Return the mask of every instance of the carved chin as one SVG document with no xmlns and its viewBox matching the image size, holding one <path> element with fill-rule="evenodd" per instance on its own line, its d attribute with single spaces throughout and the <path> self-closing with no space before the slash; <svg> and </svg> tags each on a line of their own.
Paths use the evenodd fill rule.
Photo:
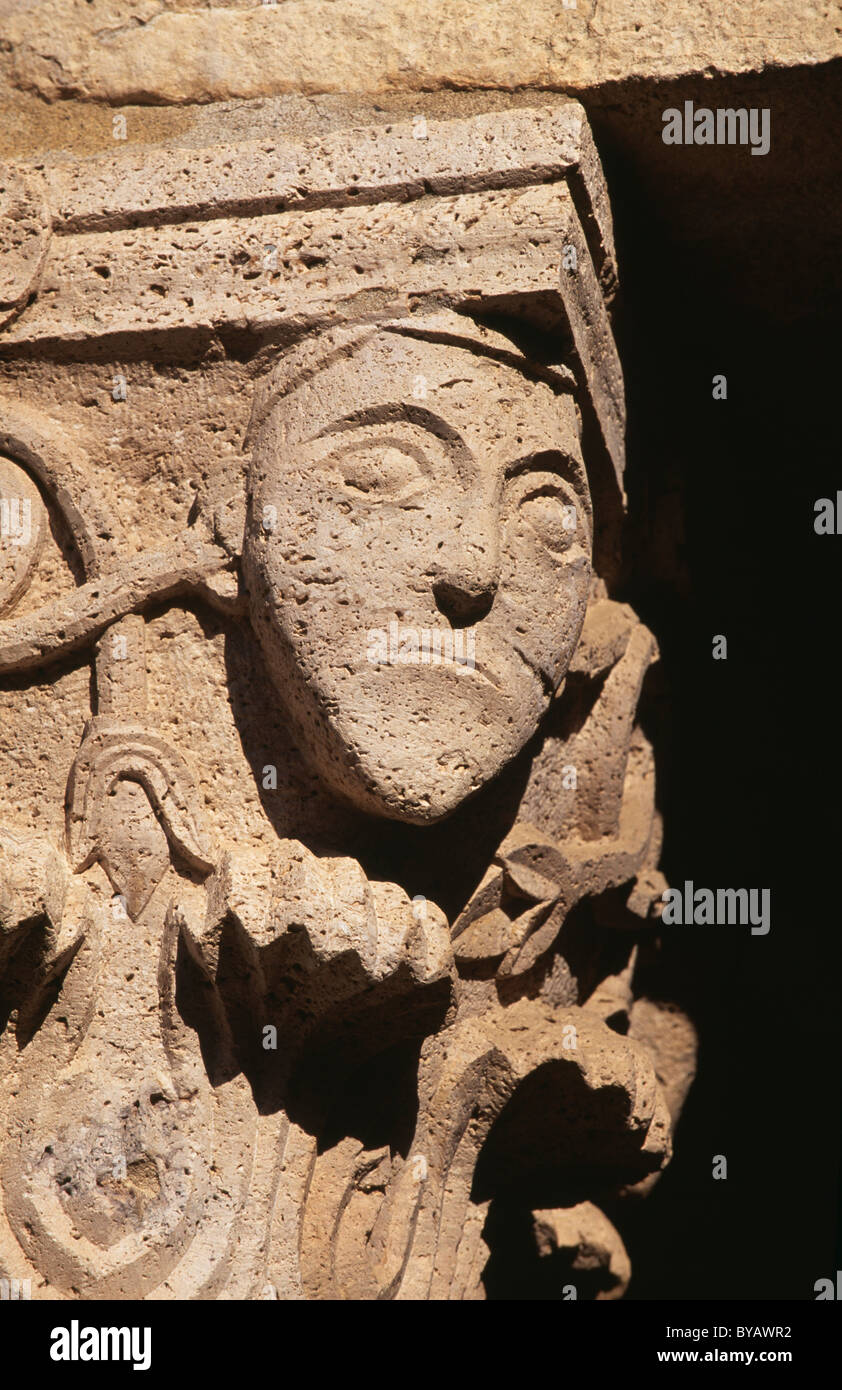
<svg viewBox="0 0 842 1390">
<path fill-rule="evenodd" d="M 428 750 L 419 749 L 414 753 L 403 748 L 392 748 L 383 740 L 377 748 L 362 748 L 357 740 L 353 763 L 339 769 L 336 764 L 321 768 L 322 774 L 335 793 L 367 813 L 416 825 L 432 824 L 448 816 L 481 787 L 495 776 L 502 764 L 499 759 L 477 760 L 474 751 L 469 757 L 464 746 L 441 750 L 433 761 Z M 513 757 L 518 750 L 514 748 L 508 756 Z"/>
<path fill-rule="evenodd" d="M 413 824 L 430 824 L 447 816 L 492 779 L 520 752 L 540 721 L 547 700 L 537 681 L 520 690 L 518 701 L 497 691 L 483 690 L 483 698 L 468 700 L 443 698 L 412 702 L 404 687 L 402 699 L 373 707 L 366 701 L 322 723 L 325 738 L 310 743 L 309 751 L 322 778 L 336 795 L 368 813 Z"/>
</svg>

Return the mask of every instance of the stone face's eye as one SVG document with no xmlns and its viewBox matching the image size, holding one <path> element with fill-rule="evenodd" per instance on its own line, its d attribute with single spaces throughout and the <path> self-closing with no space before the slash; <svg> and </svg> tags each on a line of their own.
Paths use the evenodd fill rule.
<svg viewBox="0 0 842 1390">
<path fill-rule="evenodd" d="M 526 519 L 541 541 L 551 550 L 561 553 L 569 547 L 576 534 L 578 522 L 576 506 L 571 502 L 567 502 L 552 485 L 529 491 L 520 501 L 520 514 Z"/>
<path fill-rule="evenodd" d="M 366 419 L 365 415 L 383 412 L 361 410 L 355 413 L 357 418 L 340 420 L 301 445 L 296 452 L 297 464 L 305 472 L 312 468 L 320 470 L 331 479 L 331 487 L 348 503 L 369 507 L 381 504 L 392 504 L 401 508 L 416 509 L 427 505 L 445 483 L 452 482 L 468 451 L 459 436 L 442 421 L 428 412 L 415 412 L 429 418 L 410 418 L 407 407 L 393 406 L 386 411 L 390 418 Z"/>
<path fill-rule="evenodd" d="M 388 500 L 401 500 L 415 493 L 423 485 L 424 477 L 416 458 L 395 442 L 385 439 L 381 441 L 373 440 L 352 444 L 334 451 L 328 463 L 339 475 L 345 488 L 357 496 L 365 496 L 369 501 Z"/>
<path fill-rule="evenodd" d="M 544 451 L 516 461 L 507 468 L 508 512 L 527 523 L 544 548 L 557 555 L 563 555 L 576 543 L 590 550 L 590 521 L 586 482 L 577 470 L 576 461 L 557 451 Z"/>
</svg>

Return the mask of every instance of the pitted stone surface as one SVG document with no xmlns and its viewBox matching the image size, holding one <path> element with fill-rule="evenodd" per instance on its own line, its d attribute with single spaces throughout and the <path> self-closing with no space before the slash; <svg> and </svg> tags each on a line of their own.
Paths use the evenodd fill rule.
<svg viewBox="0 0 842 1390">
<path fill-rule="evenodd" d="M 656 935 L 661 837 L 653 753 L 639 714 L 658 644 L 616 590 L 622 536 L 625 405 L 610 316 L 616 271 L 608 196 L 582 107 L 565 100 L 516 110 L 403 120 L 312 138 L 237 141 L 17 162 L 6 183 L 14 228 L 0 343 L 0 1272 L 46 1299 L 479 1299 L 512 1203 L 531 1214 L 532 1258 L 599 1299 L 622 1296 L 630 1274 L 622 1239 L 602 1210 L 657 1182 L 695 1065 L 695 1034 L 683 1014 L 642 994 L 639 954 Z M 59 72 L 35 20 L 25 43 L 10 15 L 14 80 L 55 95 L 123 92 L 127 51 L 146 64 L 143 97 L 168 100 L 170 72 L 143 59 L 149 40 L 229 24 L 232 37 L 305 15 L 295 0 L 272 9 L 137 6 L 129 30 L 91 6 Z M 197 99 L 195 52 L 181 52 L 182 92 Z"/>
<path fill-rule="evenodd" d="M 840 35 L 832 6 L 816 0 L 795 7 L 781 1 L 726 9 L 710 0 L 690 5 L 664 0 L 577 0 L 530 0 L 530 4 L 495 6 L 492 15 L 483 0 L 418 0 L 409 8 L 389 0 L 356 0 L 340 5 L 329 0 L 285 0 L 278 4 L 217 3 L 206 8 L 171 0 L 100 0 L 42 4 L 35 15 L 6 1 L 2 30 L 10 46 L 10 81 L 54 101 L 65 96 L 117 103 L 209 102 L 283 92 L 386 92 L 397 89 L 423 91 L 446 87 L 558 87 L 571 91 L 637 76 L 673 77 L 691 73 L 753 71 L 766 63 L 793 64 L 826 60 L 840 54 Z"/>
</svg>

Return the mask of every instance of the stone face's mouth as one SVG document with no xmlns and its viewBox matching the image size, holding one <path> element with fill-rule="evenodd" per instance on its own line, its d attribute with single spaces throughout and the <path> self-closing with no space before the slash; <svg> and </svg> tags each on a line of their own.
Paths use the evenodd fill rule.
<svg viewBox="0 0 842 1390">
<path fill-rule="evenodd" d="M 513 644 L 512 649 L 520 659 L 533 681 L 539 684 L 547 699 L 551 699 L 555 693 L 555 688 L 549 676 L 524 653 L 520 646 Z"/>
<path fill-rule="evenodd" d="M 492 670 L 483 663 L 477 662 L 473 669 L 473 673 L 495 689 L 499 691 L 503 689 L 501 680 Z"/>
<path fill-rule="evenodd" d="M 458 680 L 478 682 L 490 686 L 496 693 L 501 693 L 504 689 L 502 679 L 488 666 L 482 662 L 460 662 L 455 660 L 437 663 L 421 663 L 421 670 L 428 670 L 453 673 Z M 414 669 L 414 664 L 410 664 L 406 669 L 410 671 Z"/>
<path fill-rule="evenodd" d="M 457 680 L 484 684 L 490 687 L 498 694 L 506 694 L 512 683 L 512 676 L 521 664 L 526 668 L 530 682 L 543 684 L 543 677 L 514 644 L 508 644 L 503 651 L 503 665 L 507 665 L 512 669 L 508 676 L 501 671 L 499 666 L 477 658 L 472 652 L 468 651 L 463 659 L 439 657 L 430 655 L 429 659 L 389 660 L 358 665 L 353 674 L 363 676 L 369 671 L 397 670 L 409 681 L 415 672 L 424 673 L 453 674 Z M 510 652 L 520 658 L 517 663 L 504 660 Z M 501 643 L 495 644 L 498 661 L 501 655 Z"/>
</svg>

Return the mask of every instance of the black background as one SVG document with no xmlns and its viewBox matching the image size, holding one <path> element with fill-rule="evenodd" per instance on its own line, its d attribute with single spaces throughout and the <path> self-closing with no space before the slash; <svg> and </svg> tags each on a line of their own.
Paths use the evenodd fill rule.
<svg viewBox="0 0 842 1390">
<path fill-rule="evenodd" d="M 677 1130 L 674 1160 L 649 1199 L 620 1222 L 635 1271 L 627 1299 L 815 1299 L 814 1282 L 842 1267 L 839 1251 L 840 1047 L 839 589 L 842 537 L 814 534 L 814 502 L 840 490 L 840 241 L 833 236 L 842 215 L 842 170 L 839 157 L 841 68 L 829 67 L 771 81 L 664 87 L 641 107 L 640 94 L 617 89 L 588 102 L 614 208 L 622 287 L 614 318 L 627 386 L 631 568 L 624 593 L 658 637 L 661 649 L 659 779 L 666 833 L 662 867 L 670 883 L 771 888 L 771 932 L 764 938 L 739 927 L 674 927 L 663 939 L 667 971 L 700 1033 L 699 1071 Z M 666 149 L 659 140 L 661 109 L 694 96 L 698 104 L 772 106 L 772 150 L 764 157 L 718 148 Z M 713 1155 L 727 1156 L 727 1180 L 713 1180 Z M 727 401 L 712 399 L 715 374 L 727 376 Z M 711 657 L 716 634 L 728 637 L 727 661 Z"/>
</svg>

